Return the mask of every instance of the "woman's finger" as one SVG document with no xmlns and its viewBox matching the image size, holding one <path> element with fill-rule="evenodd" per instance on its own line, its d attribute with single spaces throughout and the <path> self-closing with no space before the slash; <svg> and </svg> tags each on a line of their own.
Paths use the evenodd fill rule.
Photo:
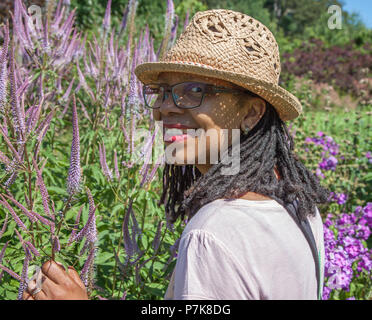
<svg viewBox="0 0 372 320">
<path fill-rule="evenodd" d="M 31 281 L 26 289 L 23 294 L 23 299 L 26 300 L 46 300 L 48 299 L 45 293 L 45 292 L 35 284 L 35 280 Z M 40 289 L 42 290 L 37 290 Z M 32 293 L 35 292 L 37 293 Z"/>
<path fill-rule="evenodd" d="M 22 299 L 25 300 L 34 300 L 34 299 L 31 295 L 31 294 L 26 291 L 28 290 L 24 290 Z"/>
<path fill-rule="evenodd" d="M 49 300 L 49 299 L 43 290 L 40 291 L 35 294 L 34 294 L 31 296 L 33 300 Z"/>
<path fill-rule="evenodd" d="M 79 275 L 75 269 L 71 266 L 69 266 L 68 269 L 68 273 L 73 280 L 83 289 L 86 290 L 86 288 L 84 284 L 81 280 Z"/>
<path fill-rule="evenodd" d="M 43 281 L 42 288 L 45 295 L 48 300 L 53 300 L 58 299 L 64 295 L 65 291 L 63 286 L 57 284 L 49 278 L 43 275 Z M 71 282 L 70 278 L 69 281 Z"/>
<path fill-rule="evenodd" d="M 42 273 L 48 278 L 57 284 L 67 284 L 67 285 L 71 284 L 71 280 L 68 276 L 66 272 L 63 267 L 59 266 L 58 264 L 51 260 L 50 260 L 46 262 L 45 262 L 42 267 Z"/>
</svg>

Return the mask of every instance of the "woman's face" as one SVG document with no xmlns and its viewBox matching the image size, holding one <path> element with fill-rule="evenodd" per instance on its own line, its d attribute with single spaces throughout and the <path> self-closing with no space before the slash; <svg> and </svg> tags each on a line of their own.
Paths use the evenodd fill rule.
<svg viewBox="0 0 372 320">
<path fill-rule="evenodd" d="M 176 106 L 173 101 L 171 94 L 166 95 L 164 102 L 159 101 L 157 109 L 153 109 L 153 116 L 156 121 L 163 121 L 164 137 L 167 137 L 167 125 L 179 124 L 181 127 L 176 135 L 187 134 L 187 128 L 195 129 L 202 129 L 182 139 L 178 139 L 173 142 L 164 141 L 165 146 L 173 151 L 172 155 L 176 165 L 189 164 L 195 164 L 203 174 L 208 171 L 212 164 L 216 163 L 218 159 L 213 158 L 211 163 L 211 154 L 215 155 L 219 155 L 218 151 L 225 146 L 230 146 L 232 142 L 232 129 L 240 130 L 246 126 L 252 129 L 262 116 L 265 110 L 265 101 L 259 98 L 253 98 L 243 93 L 235 94 L 222 92 L 224 93 L 206 93 L 203 102 L 199 107 L 191 109 L 183 109 Z M 222 86 L 229 88 L 238 89 L 239 87 L 229 82 L 222 80 L 184 73 L 165 72 L 160 74 L 157 83 L 164 83 L 171 85 L 188 81 L 193 81 Z M 240 131 L 238 132 L 236 136 L 240 136 Z"/>
</svg>

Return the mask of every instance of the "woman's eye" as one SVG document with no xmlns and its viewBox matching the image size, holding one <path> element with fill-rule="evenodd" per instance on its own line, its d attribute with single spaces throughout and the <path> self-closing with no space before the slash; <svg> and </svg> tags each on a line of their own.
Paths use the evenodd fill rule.
<svg viewBox="0 0 372 320">
<path fill-rule="evenodd" d="M 198 93 L 202 92 L 202 88 L 200 87 L 195 87 L 191 88 L 191 91 L 194 93 Z"/>
</svg>

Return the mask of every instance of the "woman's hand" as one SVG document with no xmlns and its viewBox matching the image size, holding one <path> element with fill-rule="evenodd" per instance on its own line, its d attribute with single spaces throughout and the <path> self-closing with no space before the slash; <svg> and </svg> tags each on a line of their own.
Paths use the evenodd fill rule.
<svg viewBox="0 0 372 320">
<path fill-rule="evenodd" d="M 67 272 L 62 265 L 51 260 L 43 264 L 40 272 L 41 282 L 42 283 L 41 288 L 42 290 L 32 295 L 32 291 L 36 288 L 37 279 L 30 281 L 27 288 L 23 294 L 23 299 L 26 300 L 88 300 L 86 289 L 75 269 L 71 267 L 69 267 Z"/>
</svg>

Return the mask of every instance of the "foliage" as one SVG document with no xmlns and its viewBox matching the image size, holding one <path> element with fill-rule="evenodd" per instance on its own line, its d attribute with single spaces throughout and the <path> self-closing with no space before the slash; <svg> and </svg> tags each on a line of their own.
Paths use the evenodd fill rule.
<svg viewBox="0 0 372 320">
<path fill-rule="evenodd" d="M 372 47 L 370 43 L 363 46 L 365 53 L 353 48 L 353 42 L 345 46 L 333 46 L 327 49 L 321 40 L 313 38 L 308 42 L 303 42 L 292 54 L 288 53 L 283 54 L 281 78 L 283 82 L 288 81 L 292 75 L 301 76 L 307 76 L 317 82 L 328 83 L 346 93 L 352 94 L 358 97 L 362 95 L 362 90 L 367 90 L 367 100 L 371 98 L 372 94 L 371 87 L 362 80 L 372 77 L 370 67 L 372 64 Z"/>
</svg>

